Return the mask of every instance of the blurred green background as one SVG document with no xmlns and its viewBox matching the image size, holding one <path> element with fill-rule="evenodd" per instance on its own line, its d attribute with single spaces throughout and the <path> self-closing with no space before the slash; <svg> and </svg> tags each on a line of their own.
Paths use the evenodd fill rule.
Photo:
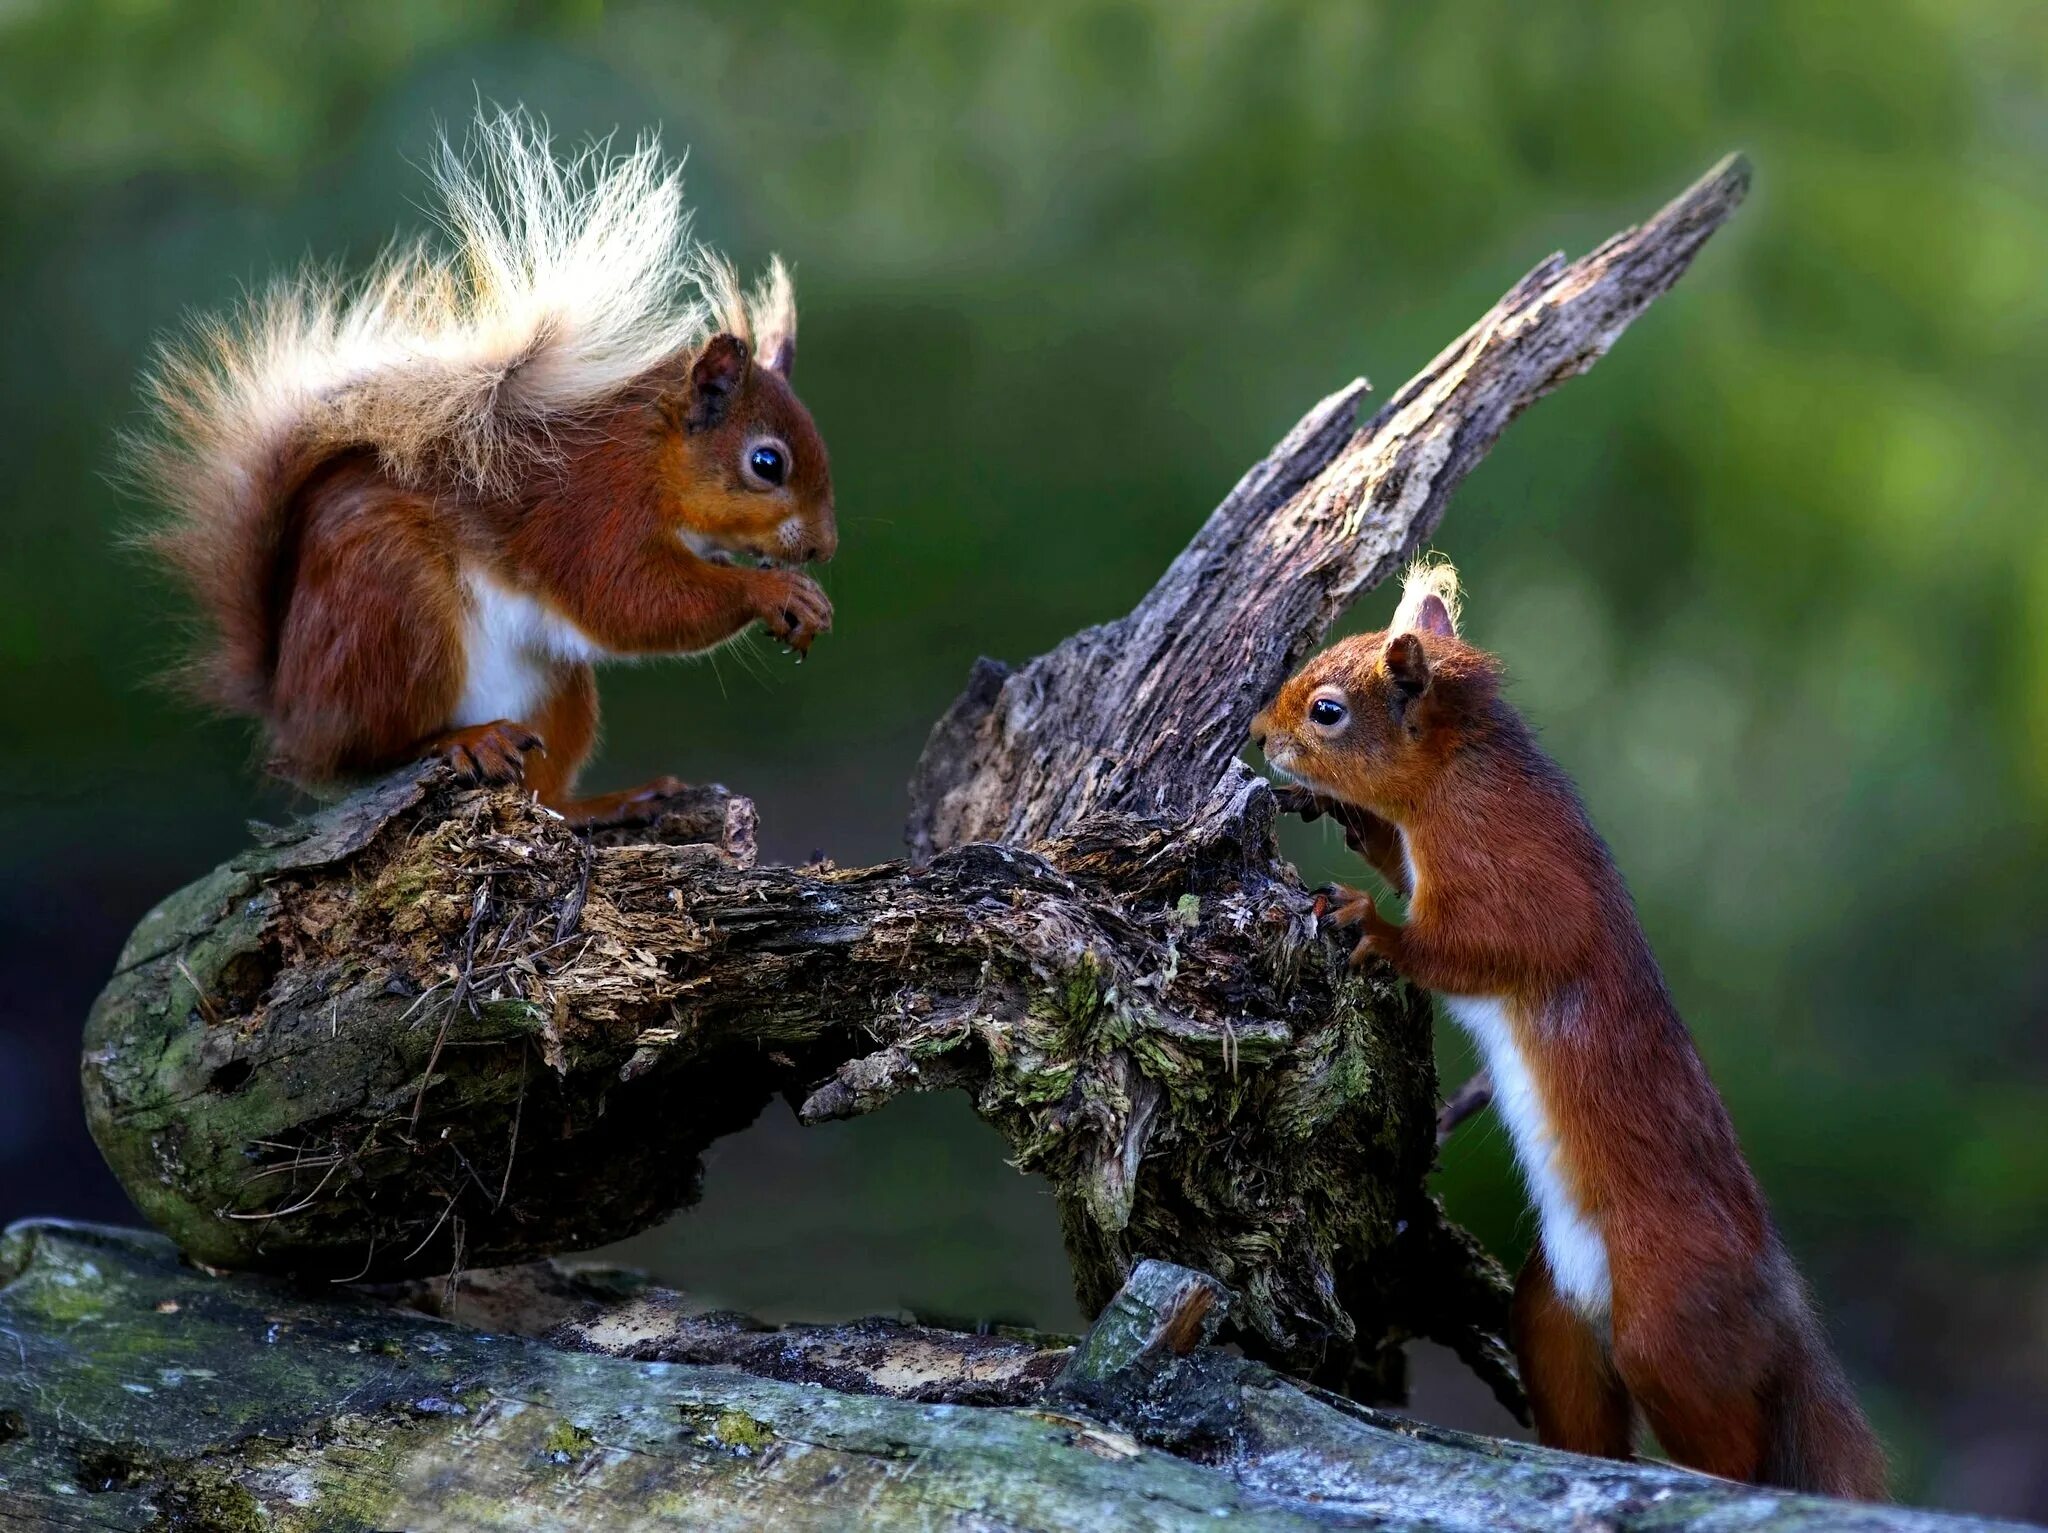
<svg viewBox="0 0 2048 1533">
<path fill-rule="evenodd" d="M 1637 892 L 1653 941 L 1912 1494 L 1951 1506 L 2048 1516 L 2048 467 L 2048 8 L 2018 1 L 1574 8 L 1507 3 L 811 4 L 720 9 L 586 4 L 173 5 L 146 0 L 12 0 L 0 10 L 0 499 L 7 517 L 0 571 L 0 1214 L 126 1215 L 81 1129 L 73 1079 L 77 1026 L 132 920 L 290 802 L 255 779 L 244 729 L 201 719 L 150 682 L 176 641 L 167 591 L 113 543 L 137 515 L 106 483 L 151 337 L 309 254 L 356 264 L 422 219 L 420 160 L 479 101 L 528 104 L 566 137 L 658 127 L 688 162 L 702 233 L 751 265 L 778 249 L 797 266 L 805 336 L 799 383 L 833 446 L 843 522 L 835 630 L 800 672 L 769 650 L 611 673 L 599 788 L 670 770 L 751 790 L 771 855 L 893 856 L 915 753 L 978 653 L 1020 660 L 1129 607 L 1239 473 L 1316 397 L 1362 371 L 1386 394 L 1550 249 L 1587 249 L 1739 146 L 1758 167 L 1752 203 L 1606 362 L 1519 423 L 1456 501 L 1436 541 L 1467 573 L 1471 635 L 1507 655 L 1520 699 L 1581 785 Z M 706 1204 L 631 1246 L 631 1255 L 719 1300 L 783 1316 L 892 1308 L 1075 1324 L 1049 1203 L 956 1098 L 931 1098 L 828 1131 L 798 1132 L 780 1109 L 714 1155 Z M 1532 1235 L 1498 1127 L 1481 1119 L 1453 1143 L 1440 1183 L 1454 1211 L 1513 1262 Z M 1428 1362 L 1417 1409 L 1498 1426 L 1440 1362 Z M 1303 826 L 1293 846 L 1310 878 L 1346 872 L 1341 845 Z"/>
</svg>

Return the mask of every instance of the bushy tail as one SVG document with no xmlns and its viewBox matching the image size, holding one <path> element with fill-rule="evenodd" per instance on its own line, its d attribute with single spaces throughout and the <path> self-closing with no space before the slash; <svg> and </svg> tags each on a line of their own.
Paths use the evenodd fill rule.
<svg viewBox="0 0 2048 1533">
<path fill-rule="evenodd" d="M 164 346 L 143 384 L 152 426 L 123 443 L 129 484 L 168 513 L 163 521 L 140 532 L 133 541 L 161 559 L 193 596 L 206 631 L 179 678 L 207 702 L 232 713 L 261 714 L 267 709 L 282 602 L 280 564 L 287 557 L 288 510 L 306 476 L 327 453 L 303 428 L 323 408 L 322 372 L 332 356 L 320 343 L 322 332 L 338 325 L 334 287 L 317 290 L 309 282 L 279 286 L 251 299 L 234 319 L 197 322 L 183 345 Z"/>
<path fill-rule="evenodd" d="M 1883 1449 L 1811 1313 L 1798 1316 L 1795 1336 L 1777 1382 L 1760 1481 L 1805 1492 L 1872 1501 L 1888 1498 L 1888 1473 Z"/>
</svg>

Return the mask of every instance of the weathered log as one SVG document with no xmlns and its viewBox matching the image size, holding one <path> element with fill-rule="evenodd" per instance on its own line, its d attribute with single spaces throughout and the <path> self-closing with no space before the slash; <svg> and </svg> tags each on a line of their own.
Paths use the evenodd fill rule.
<svg viewBox="0 0 2048 1533">
<path fill-rule="evenodd" d="M 332 1289 L 316 1296 L 269 1278 L 209 1276 L 181 1263 L 157 1236 L 37 1224 L 0 1236 L 0 1529 L 319 1529 L 949 1528 L 1031 1530 L 1357 1527 L 1459 1530 L 1838 1529 L 1932 1533 L 1988 1526 L 1963 1518 L 1778 1495 L 1657 1466 L 1600 1461 L 1444 1432 L 1305 1388 L 1206 1343 L 1228 1300 L 1215 1280 L 1158 1262 L 1143 1263 L 1078 1348 L 1054 1338 L 985 1338 L 880 1323 L 783 1333 L 688 1314 L 681 1297 L 548 1269 L 481 1276 L 453 1293 L 454 1312 L 487 1319 L 483 1331 Z M 989 1376 L 1008 1367 L 994 1404 L 980 1404 Z"/>
<path fill-rule="evenodd" d="M 1375 1399 L 1398 1394 L 1401 1342 L 1438 1335 L 1508 1391 L 1499 1272 L 1441 1217 L 1423 1186 L 1433 1151 L 1435 1082 L 1426 1005 L 1383 973 L 1351 978 L 1272 839 L 1273 794 L 1235 759 L 1252 711 L 1352 598 L 1395 567 L 1437 524 L 1452 488 L 1518 411 L 1597 359 L 1740 202 L 1747 172 L 1731 160 L 1647 222 L 1576 263 L 1548 260 L 1356 431 L 1357 383 L 1321 403 L 1233 492 L 1136 611 L 1012 672 L 985 661 L 930 739 L 913 786 L 912 863 L 853 870 L 754 867 L 751 809 L 717 792 L 670 825 L 699 845 L 593 841 L 511 793 L 459 792 L 431 770 L 405 772 L 256 849 L 166 901 L 138 930 L 88 1025 L 84 1083 L 94 1136 L 143 1212 L 202 1261 L 330 1278 L 389 1278 L 586 1247 L 642 1228 L 695 1196 L 701 1150 L 781 1093 L 813 1120 L 873 1109 L 901 1091 L 957 1086 L 1053 1186 L 1083 1305 L 1093 1314 L 1146 1255 L 1213 1272 L 1232 1291 L 1231 1332 L 1255 1353 Z"/>
</svg>

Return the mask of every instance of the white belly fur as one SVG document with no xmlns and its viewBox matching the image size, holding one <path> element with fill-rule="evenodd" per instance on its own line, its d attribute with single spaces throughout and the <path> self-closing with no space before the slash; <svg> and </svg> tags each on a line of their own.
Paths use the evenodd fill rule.
<svg viewBox="0 0 2048 1533">
<path fill-rule="evenodd" d="M 547 693 L 553 668 L 562 662 L 595 661 L 606 653 L 574 625 L 533 598 L 475 570 L 464 574 L 469 600 L 464 632 L 465 686 L 451 723 L 456 728 L 508 719 L 531 724 Z"/>
<path fill-rule="evenodd" d="M 1505 1000 L 1492 996 L 1444 995 L 1439 996 L 1447 1012 L 1474 1038 L 1494 1082 L 1494 1106 L 1505 1122 L 1539 1217 L 1543 1248 L 1557 1289 L 1577 1310 L 1591 1318 L 1605 1317 L 1611 1306 L 1611 1282 L 1607 1249 L 1601 1231 L 1572 1195 L 1559 1159 L 1561 1151 L 1544 1102 L 1515 1036 Z"/>
</svg>

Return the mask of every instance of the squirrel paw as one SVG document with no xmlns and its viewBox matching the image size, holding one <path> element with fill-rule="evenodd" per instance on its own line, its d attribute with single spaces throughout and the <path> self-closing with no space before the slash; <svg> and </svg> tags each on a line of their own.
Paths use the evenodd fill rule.
<svg viewBox="0 0 2048 1533">
<path fill-rule="evenodd" d="M 1369 922 L 1378 916 L 1371 894 L 1341 884 L 1333 883 L 1316 892 L 1315 911 L 1318 917 L 1327 917 L 1334 925 L 1349 926 Z"/>
<path fill-rule="evenodd" d="M 460 782 L 475 784 L 521 783 L 525 777 L 525 754 L 536 751 L 545 754 L 545 746 L 538 734 L 511 720 L 500 720 L 455 731 L 436 739 L 429 753 L 446 758 Z"/>
<path fill-rule="evenodd" d="M 1358 940 L 1347 960 L 1347 966 L 1354 971 L 1363 967 L 1375 956 L 1382 956 L 1379 946 L 1373 934 L 1369 932 Z"/>
<path fill-rule="evenodd" d="M 1317 915 L 1340 927 L 1362 926 L 1364 930 L 1348 959 L 1349 966 L 1355 970 L 1376 956 L 1390 956 L 1390 935 L 1399 930 L 1379 915 L 1374 899 L 1370 894 L 1339 884 L 1333 884 L 1316 894 L 1314 909 Z"/>
<path fill-rule="evenodd" d="M 820 586 L 808 575 L 796 570 L 773 569 L 760 571 L 753 593 L 753 613 L 774 637 L 792 647 L 799 655 L 806 654 L 814 637 L 831 629 L 832 605 Z"/>
</svg>

